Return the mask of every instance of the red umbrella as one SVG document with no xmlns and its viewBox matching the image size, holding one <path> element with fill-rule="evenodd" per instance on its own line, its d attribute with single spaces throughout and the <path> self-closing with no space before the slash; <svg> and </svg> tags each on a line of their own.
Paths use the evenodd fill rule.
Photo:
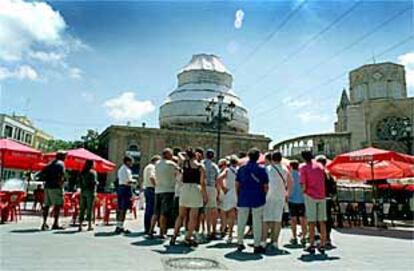
<svg viewBox="0 0 414 271">
<path fill-rule="evenodd" d="M 328 165 L 328 169 L 331 173 L 333 175 L 337 177 L 344 177 L 357 180 L 371 180 L 378 179 L 401 178 L 414 176 L 414 157 L 396 152 L 374 148 L 368 148 L 343 154 L 336 156 L 330 165 Z"/>
<path fill-rule="evenodd" d="M 80 149 L 75 149 L 66 151 L 67 155 L 65 161 L 65 168 L 73 170 L 81 171 L 83 167 L 86 160 L 93 160 L 95 163 L 95 170 L 100 173 L 104 173 L 113 171 L 117 165 L 83 148 L 78 148 Z M 49 162 L 56 157 L 56 153 L 49 153 L 45 155 L 45 162 Z"/>
<path fill-rule="evenodd" d="M 397 183 L 394 183 L 390 184 L 382 184 L 378 185 L 378 187 L 379 189 L 388 190 L 400 191 L 404 190 L 406 185 Z"/>
<path fill-rule="evenodd" d="M 410 184 L 412 185 L 406 185 L 405 190 L 412 192 L 414 192 L 414 185 Z"/>
<path fill-rule="evenodd" d="M 0 139 L 0 163 L 1 169 L 5 168 L 9 168 L 26 170 L 33 169 L 38 162 L 42 160 L 42 153 L 37 150 L 9 139 Z"/>
</svg>

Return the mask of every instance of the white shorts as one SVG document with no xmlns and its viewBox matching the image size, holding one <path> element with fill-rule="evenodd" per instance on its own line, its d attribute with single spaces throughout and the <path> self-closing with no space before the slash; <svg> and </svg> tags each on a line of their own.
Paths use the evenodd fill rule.
<svg viewBox="0 0 414 271">
<path fill-rule="evenodd" d="M 181 190 L 179 200 L 179 205 L 180 207 L 193 208 L 201 208 L 203 205 L 203 201 L 202 197 L 201 188 L 199 184 L 188 183 L 184 183 Z"/>
<path fill-rule="evenodd" d="M 205 207 L 208 208 L 217 208 L 217 191 L 216 187 L 212 186 L 207 186 L 206 189 L 208 200 L 208 201 Z"/>
<path fill-rule="evenodd" d="M 264 205 L 263 221 L 266 222 L 281 222 L 283 214 L 285 202 L 284 200 L 273 199 L 271 200 L 266 202 L 265 207 Z"/>
<path fill-rule="evenodd" d="M 237 207 L 237 198 L 236 191 L 234 190 L 229 190 L 225 195 L 222 191 L 222 200 L 221 204 L 220 209 L 226 212 L 232 210 L 232 209 Z"/>
</svg>

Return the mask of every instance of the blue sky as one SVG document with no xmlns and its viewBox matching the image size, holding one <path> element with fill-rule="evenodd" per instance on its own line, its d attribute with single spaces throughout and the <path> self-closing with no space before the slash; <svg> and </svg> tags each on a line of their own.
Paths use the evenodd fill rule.
<svg viewBox="0 0 414 271">
<path fill-rule="evenodd" d="M 303 134 L 332 131 L 336 106 L 342 90 L 348 86 L 346 72 L 367 63 L 389 61 L 406 64 L 409 94 L 414 95 L 414 43 L 412 37 L 414 27 L 412 1 L 335 1 L 223 1 L 219 2 L 205 1 L 131 1 L 127 2 L 115 1 L 48 1 L 0 0 L 0 112 L 25 114 L 34 120 L 35 124 L 58 138 L 77 139 L 90 127 L 101 131 L 111 124 L 124 124 L 129 121 L 136 125 L 146 122 L 149 127 L 158 127 L 158 107 L 176 85 L 176 72 L 197 53 L 211 53 L 219 55 L 234 77 L 234 89 L 250 112 L 251 132 L 265 134 L 276 141 Z M 237 12 L 244 15 L 235 23 Z M 338 19 L 332 27 L 326 28 Z"/>
</svg>

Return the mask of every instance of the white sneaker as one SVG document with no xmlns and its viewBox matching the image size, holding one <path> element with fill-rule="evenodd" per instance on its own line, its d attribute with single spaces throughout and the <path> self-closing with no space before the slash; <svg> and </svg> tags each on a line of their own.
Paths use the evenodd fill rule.
<svg viewBox="0 0 414 271">
<path fill-rule="evenodd" d="M 233 238 L 229 236 L 226 241 L 227 244 L 231 244 L 233 240 Z"/>
</svg>

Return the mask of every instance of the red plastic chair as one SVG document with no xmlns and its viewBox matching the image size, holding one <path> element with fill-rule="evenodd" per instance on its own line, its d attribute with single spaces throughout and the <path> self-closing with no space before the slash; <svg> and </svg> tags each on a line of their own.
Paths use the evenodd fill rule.
<svg viewBox="0 0 414 271">
<path fill-rule="evenodd" d="M 9 207 L 9 199 L 10 197 L 9 193 L 5 192 L 0 192 L 0 222 L 3 223 L 7 221 L 8 220 L 10 208 Z"/>
<path fill-rule="evenodd" d="M 70 215 L 72 210 L 73 210 L 73 203 L 72 198 L 74 193 L 72 192 L 66 192 L 65 194 L 64 192 L 64 197 L 63 212 L 64 216 L 68 216 Z"/>
<path fill-rule="evenodd" d="M 105 203 L 106 194 L 102 193 L 97 193 L 96 198 L 95 196 L 94 209 L 94 218 L 98 219 L 102 219 L 101 210 Z"/>
<path fill-rule="evenodd" d="M 17 223 L 18 218 L 22 219 L 21 209 L 20 207 L 20 203 L 24 201 L 26 197 L 26 193 L 21 191 L 13 191 L 9 193 L 8 203 L 10 216 L 10 221 L 16 221 Z"/>
<path fill-rule="evenodd" d="M 105 225 L 109 225 L 109 223 L 110 215 L 111 211 L 116 211 L 117 209 L 117 195 L 115 194 L 109 194 L 105 196 L 104 211 L 104 221 Z"/>
</svg>

